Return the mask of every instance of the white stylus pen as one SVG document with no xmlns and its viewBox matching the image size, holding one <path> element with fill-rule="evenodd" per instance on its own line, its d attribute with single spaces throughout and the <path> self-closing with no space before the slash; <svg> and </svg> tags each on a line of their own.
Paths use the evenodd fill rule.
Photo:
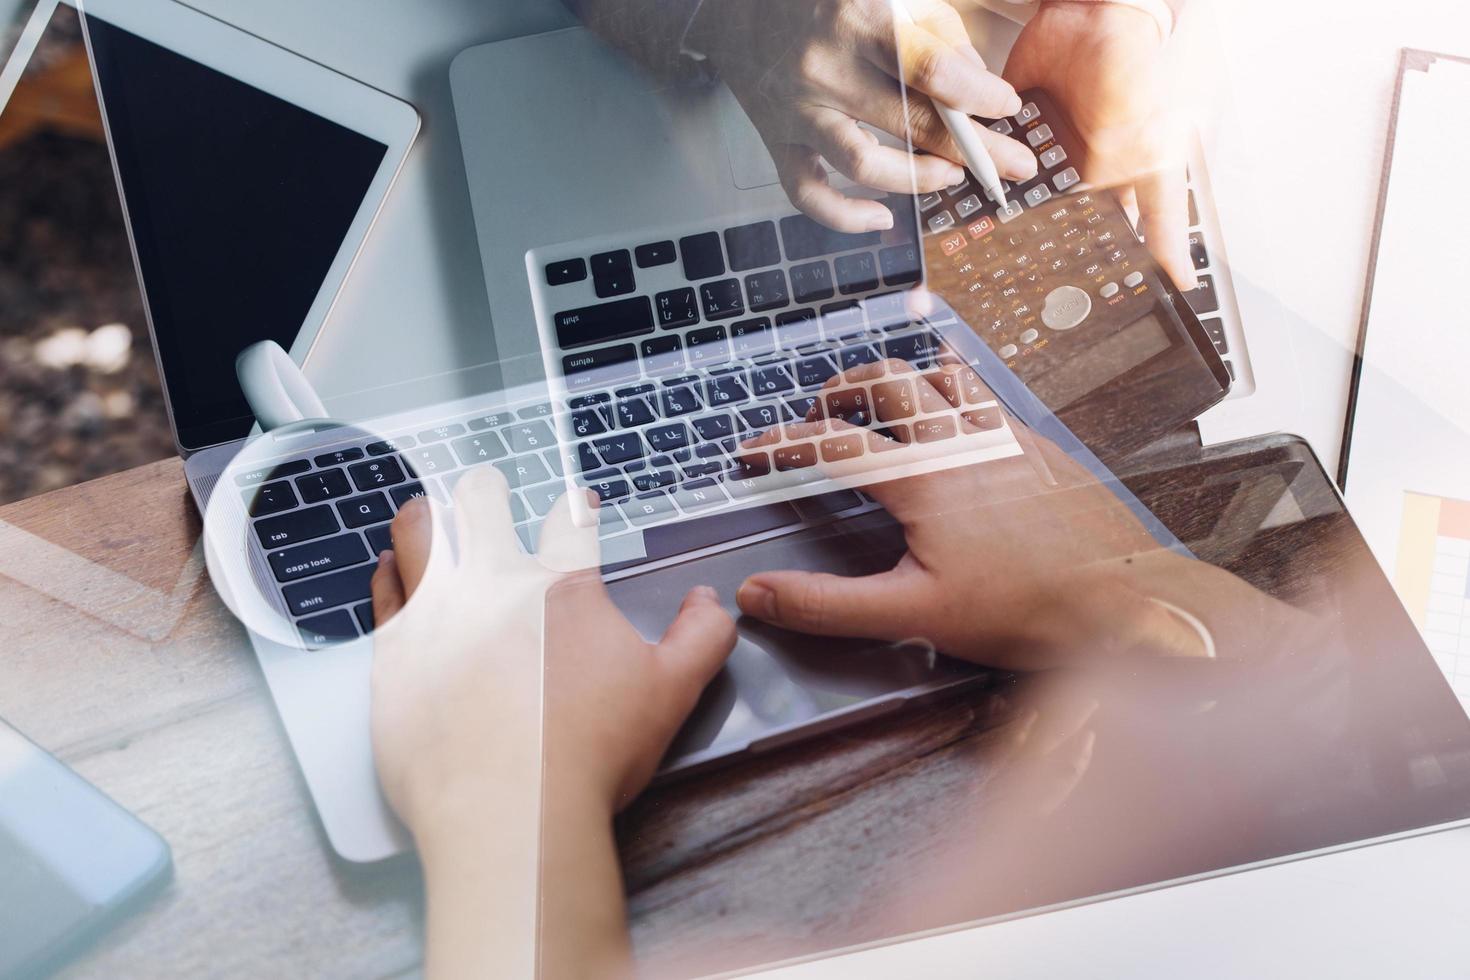
<svg viewBox="0 0 1470 980">
<path fill-rule="evenodd" d="M 979 181 L 986 192 L 1002 209 L 1010 209 L 998 171 L 979 135 L 976 125 L 965 113 L 934 99 L 937 112 L 954 139 L 968 168 Z M 895 17 L 900 23 L 914 26 L 915 22 L 906 7 L 905 0 L 892 0 Z"/>
</svg>

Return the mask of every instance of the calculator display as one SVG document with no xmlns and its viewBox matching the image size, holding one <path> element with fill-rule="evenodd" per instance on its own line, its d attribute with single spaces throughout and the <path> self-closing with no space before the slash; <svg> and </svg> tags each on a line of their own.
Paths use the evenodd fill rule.
<svg viewBox="0 0 1470 980">
<path fill-rule="evenodd" d="M 1092 347 L 1086 356 L 1072 359 L 1037 379 L 1031 386 L 1033 393 L 1055 409 L 1063 408 L 1169 349 L 1170 340 L 1162 319 L 1154 314 L 1148 314 Z"/>
</svg>

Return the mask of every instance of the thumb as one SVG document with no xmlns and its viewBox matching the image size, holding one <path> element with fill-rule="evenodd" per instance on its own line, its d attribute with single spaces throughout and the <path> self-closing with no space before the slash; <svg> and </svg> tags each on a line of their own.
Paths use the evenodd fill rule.
<svg viewBox="0 0 1470 980">
<path fill-rule="evenodd" d="M 745 580 L 736 596 L 742 612 L 769 623 L 799 632 L 832 636 L 895 640 L 922 633 L 915 628 L 923 618 L 922 596 L 916 595 L 915 579 L 901 570 L 896 569 L 865 577 L 848 577 L 824 573 L 789 571 L 760 573 Z"/>
<path fill-rule="evenodd" d="M 690 591 L 686 596 L 675 619 L 657 645 L 659 657 L 676 691 L 687 694 L 690 705 L 718 672 L 730 654 L 736 642 L 735 622 L 724 609 L 712 587 L 702 586 Z"/>
</svg>

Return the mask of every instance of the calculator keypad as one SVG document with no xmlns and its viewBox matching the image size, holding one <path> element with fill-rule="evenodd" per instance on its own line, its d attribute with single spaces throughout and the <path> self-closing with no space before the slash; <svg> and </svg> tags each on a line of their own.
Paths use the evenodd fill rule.
<svg viewBox="0 0 1470 980">
<path fill-rule="evenodd" d="M 1028 383 L 1141 318 L 1160 297 L 1152 263 L 1112 194 L 1085 189 L 1077 167 L 1081 144 L 1042 92 L 1027 92 L 1023 110 L 1013 118 L 985 123 L 1028 146 L 1037 157 L 1037 176 L 1014 186 L 1006 183 L 1007 206 L 1001 209 L 972 179 L 922 199 L 932 289 L 948 301 L 1007 364 Z"/>
</svg>

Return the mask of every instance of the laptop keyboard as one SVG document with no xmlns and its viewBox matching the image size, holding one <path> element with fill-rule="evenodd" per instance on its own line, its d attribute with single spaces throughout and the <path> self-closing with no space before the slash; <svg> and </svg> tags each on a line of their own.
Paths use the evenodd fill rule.
<svg viewBox="0 0 1470 980">
<path fill-rule="evenodd" d="M 938 374 L 945 364 L 962 362 L 942 337 L 952 318 L 929 322 L 910 313 L 904 291 L 922 276 L 911 201 L 894 198 L 895 231 L 851 235 L 832 231 L 800 214 L 541 261 L 540 299 L 554 338 L 552 369 L 565 393 L 567 458 L 572 477 L 640 529 L 722 508 L 793 499 L 834 489 L 819 465 L 891 450 L 897 464 L 905 443 L 953 443 L 953 457 L 933 468 L 1019 452 L 994 400 L 978 387 L 935 399 L 956 385 Z M 880 365 L 890 358 L 904 361 L 930 382 L 888 376 Z M 870 364 L 871 381 L 824 388 L 835 375 Z M 836 420 L 882 432 L 879 442 L 831 425 Z"/>
</svg>

